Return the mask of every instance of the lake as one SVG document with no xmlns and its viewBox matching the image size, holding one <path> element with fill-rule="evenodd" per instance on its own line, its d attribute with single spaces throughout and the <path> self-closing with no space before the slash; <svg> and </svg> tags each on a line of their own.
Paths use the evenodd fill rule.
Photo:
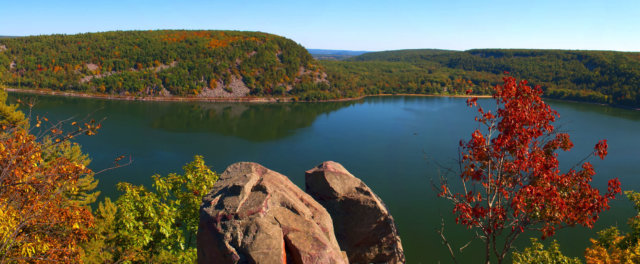
<svg viewBox="0 0 640 264">
<path fill-rule="evenodd" d="M 431 180 L 436 181 L 444 169 L 455 165 L 459 140 L 468 138 L 477 126 L 473 120 L 475 110 L 467 107 L 463 98 L 431 97 L 372 97 L 352 102 L 258 104 L 228 103 L 188 103 L 111 101 L 94 99 L 51 97 L 12 94 L 10 98 L 37 99 L 31 114 L 57 120 L 72 117 L 81 120 L 87 117 L 102 120 L 103 127 L 96 136 L 82 137 L 77 140 L 93 160 L 91 168 L 97 171 L 111 166 L 114 159 L 121 155 L 132 155 L 134 164 L 97 175 L 102 196 L 117 197 L 116 183 L 122 181 L 150 186 L 152 175 L 179 171 L 196 154 L 204 156 L 207 163 L 214 171 L 222 173 L 227 166 L 238 161 L 254 161 L 290 177 L 295 184 L 304 188 L 304 172 L 326 160 L 337 161 L 368 185 L 381 197 L 396 220 L 408 263 L 450 263 L 450 257 L 436 232 L 443 217 L 446 224 L 445 234 L 459 247 L 471 237 L 471 232 L 455 224 L 451 216 L 452 205 L 438 198 L 431 186 Z M 598 139 L 608 139 L 609 155 L 604 161 L 593 159 L 595 170 L 594 184 L 604 191 L 608 178 L 619 177 L 623 190 L 640 190 L 640 112 L 597 105 L 554 101 L 548 101 L 562 116 L 556 124 L 569 133 L 575 145 L 574 149 L 560 155 L 561 168 L 566 169 L 590 153 Z M 578 227 L 561 230 L 555 237 L 559 240 L 563 251 L 570 256 L 580 256 L 597 230 L 612 225 L 624 226 L 627 218 L 635 214 L 631 204 L 621 196 L 612 203 L 612 209 L 603 214 L 593 230 Z M 473 242 L 460 257 L 462 263 L 474 262 L 481 253 L 481 243 Z M 520 248 L 529 244 L 527 237 L 521 237 L 516 245 Z M 491 99 L 480 99 L 481 104 L 491 106 Z M 458 178 L 451 174 L 453 183 Z"/>
</svg>

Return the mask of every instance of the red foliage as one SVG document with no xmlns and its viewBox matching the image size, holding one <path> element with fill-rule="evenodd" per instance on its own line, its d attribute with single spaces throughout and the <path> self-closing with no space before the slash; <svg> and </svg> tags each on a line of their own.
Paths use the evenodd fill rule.
<svg viewBox="0 0 640 264">
<path fill-rule="evenodd" d="M 594 148 L 595 150 L 595 154 L 602 159 L 608 154 L 607 150 L 608 148 L 607 141 L 606 139 L 604 140 L 600 140 L 596 145 Z"/>
<path fill-rule="evenodd" d="M 497 103 L 498 109 L 495 114 L 478 106 L 475 98 L 468 99 L 466 105 L 477 108 L 479 114 L 475 119 L 483 127 L 473 132 L 469 141 L 460 143 L 461 149 L 461 176 L 464 191 L 460 193 L 453 193 L 445 180 L 441 188 L 439 195 L 453 201 L 457 223 L 480 230 L 482 239 L 487 245 L 487 260 L 493 251 L 500 262 L 516 238 L 526 229 L 541 230 L 543 238 L 553 235 L 557 228 L 578 225 L 593 227 L 599 213 L 609 208 L 608 201 L 621 191 L 618 179 L 610 179 L 608 191 L 603 195 L 589 184 L 596 173 L 589 162 L 582 163 L 579 170 L 572 169 L 565 173 L 561 173 L 558 168 L 557 150 L 569 151 L 573 146 L 568 134 L 555 132 L 552 122 L 560 115 L 541 100 L 542 90 L 538 87 L 529 87 L 526 81 L 517 82 L 514 77 L 505 77 L 503 85 L 494 87 L 495 91 L 493 97 Z M 595 155 L 603 159 L 607 153 L 606 140 L 602 140 L 595 147 L 595 151 L 590 155 Z M 505 247 L 496 248 L 496 237 L 501 235 L 504 230 L 509 232 L 504 240 Z"/>
</svg>

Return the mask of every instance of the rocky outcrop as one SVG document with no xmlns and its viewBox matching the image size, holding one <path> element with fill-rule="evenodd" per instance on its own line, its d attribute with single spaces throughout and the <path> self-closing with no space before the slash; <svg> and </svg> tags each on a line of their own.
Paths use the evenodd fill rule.
<svg viewBox="0 0 640 264">
<path fill-rule="evenodd" d="M 236 98 L 248 96 L 251 90 L 246 85 L 241 78 L 242 77 L 233 76 L 229 84 L 224 84 L 220 81 L 216 82 L 215 88 L 205 87 L 197 97 L 208 97 L 231 98 Z"/>
<path fill-rule="evenodd" d="M 350 263 L 405 263 L 403 250 L 394 221 L 381 199 L 373 193 L 371 189 L 359 179 L 350 174 L 343 166 L 336 162 L 328 161 L 306 172 L 306 191 L 328 210 L 333 220 L 336 236 L 339 242 L 341 249 L 346 251 Z"/>
<path fill-rule="evenodd" d="M 340 249 L 335 237 L 331 217 L 321 205 L 291 182 L 287 177 L 255 163 L 241 162 L 232 165 L 223 173 L 213 189 L 203 200 L 200 211 L 200 221 L 197 240 L 198 263 L 347 263 L 346 256 Z"/>
</svg>

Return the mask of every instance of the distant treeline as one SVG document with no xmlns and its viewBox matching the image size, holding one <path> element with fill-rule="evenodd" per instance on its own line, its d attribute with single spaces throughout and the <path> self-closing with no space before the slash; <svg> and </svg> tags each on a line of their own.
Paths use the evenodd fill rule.
<svg viewBox="0 0 640 264">
<path fill-rule="evenodd" d="M 488 88 L 501 82 L 501 78 L 506 72 L 520 79 L 527 79 L 530 83 L 542 86 L 547 97 L 610 104 L 631 107 L 640 107 L 640 53 L 632 52 L 550 50 L 517 50 L 484 49 L 464 51 L 429 50 L 404 50 L 368 53 L 341 61 L 321 61 L 334 85 L 358 89 L 368 94 L 383 93 L 419 93 L 442 94 L 460 94 L 471 88 L 476 94 L 489 93 Z"/>
<path fill-rule="evenodd" d="M 319 60 L 342 60 L 356 56 L 366 53 L 368 52 L 366 51 L 362 51 L 340 50 L 336 50 L 316 49 L 308 49 L 309 53 L 315 58 Z"/>
</svg>

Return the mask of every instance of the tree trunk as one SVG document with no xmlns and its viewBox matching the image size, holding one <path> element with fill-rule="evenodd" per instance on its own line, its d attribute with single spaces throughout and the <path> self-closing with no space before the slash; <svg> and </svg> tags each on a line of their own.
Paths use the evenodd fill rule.
<svg viewBox="0 0 640 264">
<path fill-rule="evenodd" d="M 491 254 L 490 251 L 491 247 L 490 246 L 491 242 L 489 238 L 488 237 L 485 241 L 486 246 L 485 247 L 486 254 L 485 255 L 486 261 L 485 259 L 485 264 L 490 264 L 490 258 Z"/>
</svg>

